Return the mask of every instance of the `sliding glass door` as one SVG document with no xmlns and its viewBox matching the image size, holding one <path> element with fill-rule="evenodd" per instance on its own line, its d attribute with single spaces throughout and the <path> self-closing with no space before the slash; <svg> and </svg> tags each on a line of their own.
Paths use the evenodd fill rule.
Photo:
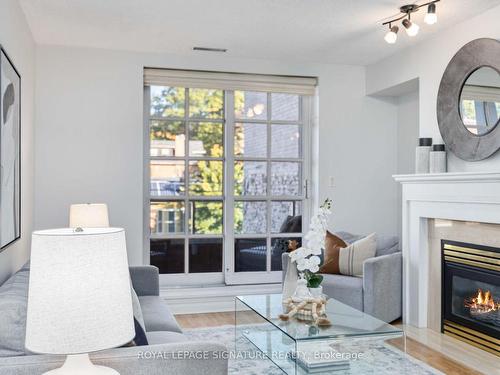
<svg viewBox="0 0 500 375">
<path fill-rule="evenodd" d="M 150 263 L 159 267 L 161 274 L 176 275 L 170 279 L 177 284 L 185 284 L 203 282 L 215 283 L 223 281 L 223 245 L 224 233 L 223 229 L 224 207 L 224 131 L 225 125 L 224 90 L 155 86 L 149 86 L 146 90 L 149 101 L 150 199 Z M 203 278 L 195 277 L 199 274 L 203 274 Z"/>
<path fill-rule="evenodd" d="M 263 92 L 233 91 L 228 96 L 228 105 L 233 109 L 229 115 L 230 121 L 228 128 L 228 208 L 228 215 L 226 237 L 226 283 L 257 283 L 281 281 L 281 254 L 288 249 L 289 241 L 294 240 L 300 244 L 302 233 L 302 216 L 307 203 L 305 183 L 308 172 L 304 157 L 304 99 L 298 95 Z"/>
<path fill-rule="evenodd" d="M 308 152 L 305 146 L 308 138 L 308 120 L 310 116 L 310 97 L 293 94 L 172 86 L 146 85 L 145 90 L 145 124 L 148 134 L 146 142 L 148 167 L 146 175 L 149 182 L 149 190 L 146 195 L 148 239 L 151 264 L 158 266 L 163 280 L 169 285 L 234 284 L 279 282 L 281 278 L 281 255 L 287 248 L 300 245 L 303 230 L 302 221 L 306 222 L 308 204 L 307 183 L 309 172 Z"/>
</svg>

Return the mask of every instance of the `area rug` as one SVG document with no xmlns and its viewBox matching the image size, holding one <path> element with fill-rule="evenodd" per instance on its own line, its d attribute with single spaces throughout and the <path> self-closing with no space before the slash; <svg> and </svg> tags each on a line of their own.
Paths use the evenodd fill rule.
<svg viewBox="0 0 500 375">
<path fill-rule="evenodd" d="M 374 374 L 398 375 L 402 374 L 415 375 L 444 375 L 443 373 L 416 359 L 404 353 L 380 339 L 358 340 L 352 346 L 353 351 L 369 353 L 363 360 L 351 361 L 349 369 L 330 372 L 337 375 Z M 225 344 L 231 352 L 229 357 L 229 374 L 256 375 L 283 375 L 283 371 L 268 359 L 264 359 L 256 347 L 243 336 L 239 336 L 235 345 L 235 331 L 234 326 L 221 326 L 221 327 L 188 330 L 184 333 L 193 340 L 199 340 L 212 341 Z"/>
</svg>

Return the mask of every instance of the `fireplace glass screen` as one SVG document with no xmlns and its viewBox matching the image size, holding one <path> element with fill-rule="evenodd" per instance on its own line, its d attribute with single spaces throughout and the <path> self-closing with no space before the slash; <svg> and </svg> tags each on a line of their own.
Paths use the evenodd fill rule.
<svg viewBox="0 0 500 375">
<path fill-rule="evenodd" d="M 465 277 L 454 275 L 452 278 L 452 293 L 451 310 L 452 314 L 461 318 L 478 322 L 478 323 L 487 325 L 498 333 L 500 333 L 500 287 L 489 283 L 470 279 Z"/>
<path fill-rule="evenodd" d="M 442 332 L 448 335 L 494 354 L 500 356 L 500 248 L 458 242 L 447 240 L 442 240 Z"/>
</svg>

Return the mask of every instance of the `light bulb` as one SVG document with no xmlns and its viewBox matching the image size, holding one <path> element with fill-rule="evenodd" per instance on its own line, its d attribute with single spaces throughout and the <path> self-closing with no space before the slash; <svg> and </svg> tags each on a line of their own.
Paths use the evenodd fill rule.
<svg viewBox="0 0 500 375">
<path fill-rule="evenodd" d="M 437 21 L 437 15 L 434 13 L 427 13 L 425 16 L 424 21 L 426 24 L 431 25 L 435 24 Z"/>
<path fill-rule="evenodd" d="M 437 22 L 436 5 L 435 3 L 431 3 L 433 4 L 429 4 L 427 14 L 425 15 L 424 22 L 429 25 L 435 24 Z"/>
<path fill-rule="evenodd" d="M 412 37 L 417 35 L 419 31 L 419 26 L 415 23 L 412 22 L 408 19 L 404 19 L 402 23 L 405 28 L 408 35 L 408 36 Z"/>
<path fill-rule="evenodd" d="M 390 29 L 386 34 L 384 38 L 386 42 L 390 44 L 394 44 L 397 40 L 397 33 L 399 29 L 397 26 L 394 26 L 390 28 Z"/>
</svg>

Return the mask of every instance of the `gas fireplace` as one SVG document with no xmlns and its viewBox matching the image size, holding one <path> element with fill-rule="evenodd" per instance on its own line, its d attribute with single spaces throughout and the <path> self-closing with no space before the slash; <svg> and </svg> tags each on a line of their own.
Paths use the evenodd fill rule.
<svg viewBox="0 0 500 375">
<path fill-rule="evenodd" d="M 500 356 L 500 249 L 446 240 L 442 240 L 442 332 L 456 338 Z"/>
</svg>

